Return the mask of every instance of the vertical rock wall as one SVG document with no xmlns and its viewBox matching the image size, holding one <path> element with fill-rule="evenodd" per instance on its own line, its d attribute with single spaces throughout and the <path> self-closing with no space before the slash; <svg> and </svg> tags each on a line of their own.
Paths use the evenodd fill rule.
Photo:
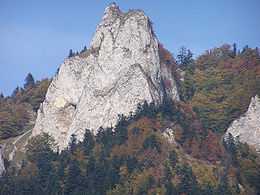
<svg viewBox="0 0 260 195">
<path fill-rule="evenodd" d="M 5 170 L 4 161 L 2 154 L 2 149 L 0 146 L 0 177 L 1 175 Z"/>
<path fill-rule="evenodd" d="M 160 61 L 158 51 L 158 41 L 152 29 L 151 22 L 142 10 L 134 10 L 124 14 L 120 10 L 115 4 L 111 4 L 106 10 L 102 19 L 97 28 L 96 32 L 90 45 L 90 49 L 76 56 L 65 59 L 60 68 L 59 74 L 54 78 L 47 92 L 46 99 L 39 109 L 33 136 L 43 131 L 49 133 L 54 136 L 60 148 L 66 147 L 72 133 L 76 134 L 79 139 L 81 139 L 86 128 L 90 129 L 95 133 L 100 126 L 106 127 L 116 125 L 118 114 L 129 115 L 130 112 L 134 112 L 138 103 L 142 103 L 146 100 L 148 103 L 153 101 L 157 104 L 161 102 L 165 93 L 162 82 L 162 74 L 168 76 L 172 83 L 172 89 L 168 90 L 171 94 L 170 97 L 174 99 L 178 99 L 177 87 L 175 81 L 167 67 L 161 68 L 165 65 L 160 65 Z"/>
<path fill-rule="evenodd" d="M 247 143 L 247 144 L 252 145 L 259 151 L 260 151 L 260 100 L 258 96 L 256 94 L 256 96 L 252 98 L 247 111 L 245 114 L 236 120 L 232 122 L 232 123 L 228 129 L 225 136 L 228 137 L 229 133 L 233 135 L 233 137 L 238 139 L 240 142 Z"/>
</svg>

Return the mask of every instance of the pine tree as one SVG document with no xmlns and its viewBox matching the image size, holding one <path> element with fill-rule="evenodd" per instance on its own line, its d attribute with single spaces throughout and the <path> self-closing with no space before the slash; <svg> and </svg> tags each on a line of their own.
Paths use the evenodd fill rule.
<svg viewBox="0 0 260 195">
<path fill-rule="evenodd" d="M 19 91 L 19 87 L 18 86 L 13 90 L 12 95 L 13 98 L 17 93 Z"/>
<path fill-rule="evenodd" d="M 235 42 L 233 45 L 233 53 L 232 58 L 236 58 L 235 57 L 237 53 L 237 44 Z"/>
<path fill-rule="evenodd" d="M 32 162 L 36 163 L 39 167 L 39 169 L 41 165 L 47 162 L 50 162 L 54 156 L 55 153 L 54 153 L 52 149 L 55 147 L 55 143 L 53 138 L 48 134 L 47 133 L 43 133 L 31 138 L 26 146 L 26 158 L 31 162 Z"/>
<path fill-rule="evenodd" d="M 186 165 L 184 165 L 184 166 L 180 171 L 181 179 L 181 183 L 178 187 L 179 189 L 177 190 L 181 193 L 190 194 L 198 194 L 198 185 L 195 177 L 193 173 L 191 168 Z"/>
<path fill-rule="evenodd" d="M 123 115 L 118 115 L 118 122 L 116 126 L 116 133 L 117 131 L 119 145 L 124 144 L 125 142 L 128 138 L 128 134 L 127 127 L 128 123 L 125 116 Z"/>
<path fill-rule="evenodd" d="M 67 177 L 65 186 L 64 190 L 64 194 L 77 194 L 81 192 L 82 194 L 83 190 L 84 178 L 79 167 L 79 161 L 78 163 L 77 159 L 73 159 L 70 165 L 69 166 L 69 171 Z"/>
<path fill-rule="evenodd" d="M 26 77 L 24 86 L 25 90 L 27 88 L 34 88 L 35 86 L 35 81 L 31 73 L 28 73 L 27 77 Z"/>
<path fill-rule="evenodd" d="M 69 55 L 68 56 L 69 58 L 74 56 L 75 54 L 72 50 L 71 48 L 69 51 Z"/>
<path fill-rule="evenodd" d="M 179 54 L 177 56 L 179 67 L 183 66 L 185 62 L 185 57 L 187 53 L 187 51 L 186 47 L 182 46 L 179 50 Z"/>
<path fill-rule="evenodd" d="M 90 130 L 87 129 L 85 132 L 83 141 L 82 141 L 80 145 L 83 150 L 84 150 L 84 154 L 87 155 L 88 155 L 94 146 L 95 142 L 92 134 L 91 134 Z"/>
<path fill-rule="evenodd" d="M 119 182 L 120 178 L 120 165 L 119 160 L 117 155 L 114 155 L 112 162 L 112 164 L 110 168 L 109 169 L 108 175 L 109 177 L 109 183 L 108 188 L 112 189 L 116 187 L 114 186 Z"/>
<path fill-rule="evenodd" d="M 179 51 L 179 54 L 177 55 L 178 63 L 178 67 L 182 69 L 182 70 L 186 70 L 188 65 L 192 60 L 193 54 L 190 50 L 187 51 L 186 47 L 182 46 Z"/>
<path fill-rule="evenodd" d="M 170 168 L 168 162 L 166 162 L 164 166 L 165 166 L 164 171 L 164 182 L 166 189 L 166 194 L 169 195 L 175 194 L 175 190 L 173 185 L 172 184 L 171 180 L 173 177 L 172 172 L 171 174 Z"/>
<path fill-rule="evenodd" d="M 169 160 L 171 167 L 174 169 L 176 165 L 178 162 L 178 155 L 175 150 L 171 150 L 173 151 L 170 151 Z"/>
<path fill-rule="evenodd" d="M 71 137 L 69 144 L 69 150 L 71 154 L 74 154 L 75 150 L 76 152 L 77 142 L 76 135 L 74 134 L 72 134 Z"/>
</svg>

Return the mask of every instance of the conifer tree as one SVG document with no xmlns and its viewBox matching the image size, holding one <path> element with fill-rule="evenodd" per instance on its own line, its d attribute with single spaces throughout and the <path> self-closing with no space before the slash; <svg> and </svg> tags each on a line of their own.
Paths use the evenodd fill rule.
<svg viewBox="0 0 260 195">
<path fill-rule="evenodd" d="M 18 86 L 13 90 L 12 95 L 13 98 L 17 93 L 19 91 L 19 87 Z"/>
<path fill-rule="evenodd" d="M 235 57 L 237 53 L 237 44 L 235 42 L 233 45 L 233 53 L 232 58 L 236 58 Z"/>
<path fill-rule="evenodd" d="M 178 67 L 182 69 L 182 70 L 186 70 L 188 65 L 192 60 L 193 54 L 190 50 L 187 51 L 186 47 L 182 46 L 179 51 L 179 54 L 177 55 L 178 63 Z"/>
<path fill-rule="evenodd" d="M 77 135 L 73 134 L 71 135 L 71 139 L 69 143 L 69 150 L 71 154 L 74 154 L 75 150 L 76 152 L 77 142 L 76 136 Z"/>
<path fill-rule="evenodd" d="M 74 56 L 75 54 L 72 50 L 71 48 L 69 51 L 69 55 L 68 56 L 69 58 Z"/>
<path fill-rule="evenodd" d="M 78 194 L 83 192 L 83 184 L 84 178 L 79 167 L 79 163 L 78 163 L 77 159 L 73 159 L 70 165 L 69 164 L 69 169 L 66 181 L 66 184 L 64 190 L 64 194 Z"/>
<path fill-rule="evenodd" d="M 80 145 L 81 147 L 82 148 L 83 148 L 85 156 L 86 155 L 88 155 L 94 146 L 95 142 L 93 136 L 90 131 L 90 130 L 87 129 L 85 132 L 83 141 L 82 141 Z"/>
<path fill-rule="evenodd" d="M 29 74 L 26 76 L 24 87 L 26 89 L 27 88 L 31 88 L 35 87 L 35 81 L 31 73 L 27 73 Z"/>
</svg>

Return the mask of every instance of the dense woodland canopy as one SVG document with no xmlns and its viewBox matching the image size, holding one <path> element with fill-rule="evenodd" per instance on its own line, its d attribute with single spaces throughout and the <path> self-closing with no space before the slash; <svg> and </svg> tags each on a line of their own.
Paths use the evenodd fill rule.
<svg viewBox="0 0 260 195">
<path fill-rule="evenodd" d="M 0 194 L 133 194 L 252 194 L 260 194 L 260 165 L 259 156 L 253 147 L 238 142 L 230 135 L 226 141 L 222 141 L 222 137 L 230 123 L 245 112 L 252 97 L 260 92 L 260 59 L 258 49 L 252 49 L 245 47 L 242 52 L 238 52 L 235 45 L 233 47 L 226 45 L 207 51 L 196 59 L 192 61 L 192 53 L 182 49 L 177 63 L 172 55 L 160 45 L 159 49 L 161 61 L 168 63 L 172 71 L 178 78 L 179 91 L 182 101 L 174 102 L 165 98 L 161 105 L 155 105 L 154 103 L 139 105 L 135 113 L 129 116 L 119 116 L 116 128 L 100 128 L 97 135 L 93 135 L 86 129 L 83 141 L 78 141 L 76 136 L 72 135 L 68 148 L 61 151 L 55 152 L 55 142 L 49 134 L 41 134 L 29 140 L 25 158 L 20 169 L 15 170 L 7 159 L 5 162 L 7 170 L 0 179 Z M 43 100 L 50 81 L 46 79 L 35 83 L 32 75 L 28 74 L 24 88 L 15 90 L 12 97 L 0 97 L 0 123 L 1 139 L 6 139 L 21 133 L 30 120 L 29 109 L 36 111 Z M 176 143 L 168 143 L 162 133 L 168 128 L 173 129 Z M 180 74 L 177 69 L 177 65 L 185 72 L 184 81 L 180 81 Z"/>
<path fill-rule="evenodd" d="M 25 80 L 24 88 L 17 87 L 13 92 L 11 96 L 4 98 L 4 95 L 0 96 L 0 140 L 9 138 L 23 133 L 23 128 L 28 125 L 34 114 L 38 109 L 41 103 L 44 101 L 46 92 L 50 83 L 50 80 L 46 78 L 41 81 L 35 81 L 31 73 L 29 73 Z"/>
<path fill-rule="evenodd" d="M 237 118 L 246 111 L 251 98 L 255 95 L 260 93 L 260 58 L 258 49 L 252 49 L 245 47 L 241 53 L 237 53 L 236 48 L 231 49 L 229 45 L 223 45 L 223 46 L 208 51 L 189 64 L 186 71 L 185 79 L 181 87 L 181 93 L 182 99 L 187 103 L 189 103 L 198 114 L 201 120 L 202 124 L 204 130 L 207 129 L 220 133 L 224 133 L 227 128 L 233 120 Z"/>
</svg>

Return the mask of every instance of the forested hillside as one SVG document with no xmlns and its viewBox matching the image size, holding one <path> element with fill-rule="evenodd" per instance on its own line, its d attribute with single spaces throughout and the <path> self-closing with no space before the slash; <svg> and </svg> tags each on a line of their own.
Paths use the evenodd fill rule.
<svg viewBox="0 0 260 195">
<path fill-rule="evenodd" d="M 181 101 L 172 101 L 165 98 L 162 104 L 158 105 L 145 103 L 138 106 L 137 110 L 129 116 L 118 116 L 118 124 L 113 128 L 100 128 L 96 136 L 92 135 L 87 129 L 83 140 L 78 141 L 76 135 L 72 136 L 68 148 L 61 151 L 56 147 L 54 138 L 47 134 L 42 134 L 30 139 L 26 148 L 26 158 L 23 162 L 20 169 L 15 170 L 6 159 L 6 171 L 0 179 L 0 194 L 141 194 L 240 194 L 260 194 L 260 166 L 259 153 L 251 146 L 238 142 L 230 135 L 227 140 L 223 142 L 222 137 L 230 123 L 246 111 L 251 98 L 256 94 L 260 95 L 260 59 L 258 49 L 252 49 L 245 47 L 242 52 L 238 52 L 236 48 L 228 45 L 224 45 L 219 48 L 213 49 L 200 56 L 195 60 L 191 60 L 191 53 L 187 54 L 187 61 L 179 62 L 181 69 L 185 70 L 184 81 L 179 80 L 179 92 L 181 96 Z M 35 111 L 39 107 L 50 81 L 46 79 L 17 91 L 12 97 L 1 99 L 0 111 L 9 108 L 8 112 L 13 121 L 17 121 L 16 116 L 23 117 L 28 115 L 22 114 L 15 114 L 13 105 L 24 106 L 27 102 Z M 166 49 L 159 54 L 164 56 L 164 61 L 168 62 L 175 74 L 181 77 L 177 70 L 177 63 Z M 16 131 L 11 123 L 2 122 L 1 124 L 10 124 L 12 133 L 2 135 L 15 136 L 19 131 L 19 127 Z M 27 118 L 23 124 L 29 123 Z M 2 128 L 3 133 L 8 128 Z"/>
<path fill-rule="evenodd" d="M 238 53 L 235 46 L 232 50 L 229 45 L 223 45 L 223 46 L 208 51 L 204 54 L 198 57 L 195 61 L 191 62 L 187 68 L 184 81 L 181 88 L 182 99 L 187 103 L 189 103 L 199 115 L 204 130 L 207 129 L 220 133 L 224 133 L 232 121 L 237 118 L 246 111 L 251 98 L 256 94 L 260 95 L 260 58 L 258 49 L 251 49 L 247 47 L 244 47 L 242 53 Z"/>
<path fill-rule="evenodd" d="M 35 113 L 38 109 L 41 103 L 44 101 L 46 92 L 50 83 L 50 79 L 44 79 L 40 81 L 35 82 L 34 77 L 30 73 L 26 76 L 24 87 L 22 88 L 17 87 L 13 92 L 11 96 L 5 97 L 4 98 L 3 93 L 0 97 L 0 140 L 6 139 L 17 135 L 23 133 L 23 128 L 29 124 L 30 120 L 33 121 L 35 117 L 36 113 Z"/>
</svg>

